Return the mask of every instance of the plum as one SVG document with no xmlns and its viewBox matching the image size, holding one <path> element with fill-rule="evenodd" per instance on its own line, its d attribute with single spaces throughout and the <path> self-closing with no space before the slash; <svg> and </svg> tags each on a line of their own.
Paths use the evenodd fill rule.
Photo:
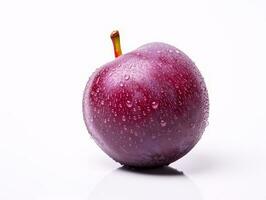
<svg viewBox="0 0 266 200">
<path fill-rule="evenodd" d="M 207 89 L 203 78 L 193 61 L 184 53 L 178 49 L 168 44 L 156 42 L 144 45 L 131 52 L 122 55 L 118 31 L 113 31 L 111 37 L 114 45 L 115 59 L 99 68 L 90 78 L 85 88 L 83 100 L 83 111 L 85 123 L 90 134 L 101 149 L 112 158 L 123 165 L 139 168 L 151 168 L 167 165 L 179 159 L 191 150 L 200 139 L 208 123 L 209 107 L 209 102 Z"/>
</svg>

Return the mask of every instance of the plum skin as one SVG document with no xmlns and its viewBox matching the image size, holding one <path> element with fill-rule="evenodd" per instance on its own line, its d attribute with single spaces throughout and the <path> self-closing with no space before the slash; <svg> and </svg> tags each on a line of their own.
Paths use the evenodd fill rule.
<svg viewBox="0 0 266 200">
<path fill-rule="evenodd" d="M 203 78 L 194 63 L 181 51 L 170 45 L 162 43 L 149 43 L 129 53 L 120 56 L 99 68 L 90 78 L 85 89 L 83 99 L 83 114 L 85 123 L 89 132 L 94 140 L 103 151 L 120 164 L 132 167 L 149 168 L 167 165 L 179 159 L 191 150 L 200 139 L 206 127 L 209 113 L 209 102 L 207 89 Z"/>
</svg>

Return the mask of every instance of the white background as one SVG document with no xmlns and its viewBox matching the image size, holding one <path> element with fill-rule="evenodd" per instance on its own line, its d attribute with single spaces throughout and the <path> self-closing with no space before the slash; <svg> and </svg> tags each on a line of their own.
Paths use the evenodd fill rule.
<svg viewBox="0 0 266 200">
<path fill-rule="evenodd" d="M 0 5 L 0 199 L 46 200 L 121 199 L 197 199 L 201 200 L 226 199 L 266 199 L 266 120 L 266 69 L 266 4 L 264 0 L 237 0 L 213 1 L 209 0 L 159 1 L 122 1 L 111 0 L 107 1 L 55 0 L 38 1 L 34 0 L 1 0 Z M 209 125 L 199 143 L 190 153 L 180 160 L 170 165 L 171 169 L 157 170 L 144 174 L 124 170 L 101 151 L 89 136 L 83 122 L 81 106 L 83 89 L 89 77 L 96 68 L 113 59 L 113 50 L 109 35 L 113 29 L 120 29 L 123 51 L 128 52 L 148 42 L 159 41 L 171 44 L 182 50 L 194 60 L 204 77 L 209 90 L 210 102 L 210 112 Z M 177 175 L 171 172 L 175 169 L 183 171 L 184 175 Z"/>
</svg>

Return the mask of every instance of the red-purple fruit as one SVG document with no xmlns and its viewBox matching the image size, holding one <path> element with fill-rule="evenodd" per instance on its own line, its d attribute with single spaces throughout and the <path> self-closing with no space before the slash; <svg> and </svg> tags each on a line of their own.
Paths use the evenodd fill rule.
<svg viewBox="0 0 266 200">
<path fill-rule="evenodd" d="M 207 124 L 209 105 L 207 90 L 202 76 L 192 60 L 181 51 L 172 46 L 162 43 L 149 43 L 129 53 L 122 55 L 118 31 L 113 31 L 111 37 L 113 42 L 116 59 L 100 67 L 90 78 L 88 82 L 84 93 L 83 106 L 84 119 L 89 132 L 93 138 L 103 151 L 116 161 L 124 165 L 134 167 L 157 167 L 170 164 L 183 156 L 191 150 L 201 137 Z"/>
</svg>

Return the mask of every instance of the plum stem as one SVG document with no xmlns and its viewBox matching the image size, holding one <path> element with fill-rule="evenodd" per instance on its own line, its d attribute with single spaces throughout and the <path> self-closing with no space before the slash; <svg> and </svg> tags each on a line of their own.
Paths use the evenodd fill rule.
<svg viewBox="0 0 266 200">
<path fill-rule="evenodd" d="M 110 36 L 113 44 L 115 57 L 117 57 L 123 54 L 122 53 L 120 42 L 120 37 L 119 32 L 120 31 L 116 30 L 112 32 Z"/>
</svg>

